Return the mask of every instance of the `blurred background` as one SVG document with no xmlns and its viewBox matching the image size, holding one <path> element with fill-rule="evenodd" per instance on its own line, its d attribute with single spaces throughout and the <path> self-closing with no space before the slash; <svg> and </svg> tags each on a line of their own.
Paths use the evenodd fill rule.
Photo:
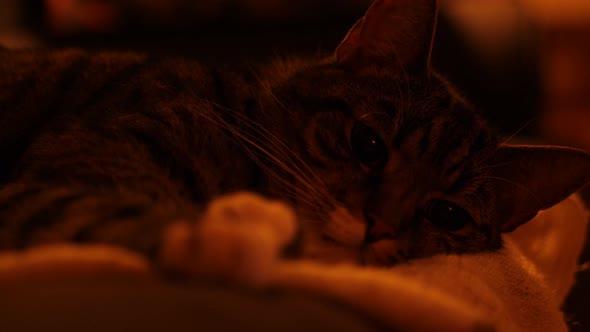
<svg viewBox="0 0 590 332">
<path fill-rule="evenodd" d="M 590 0 L 441 0 L 441 17 L 434 60 L 437 67 L 454 81 L 503 133 L 542 137 L 547 140 L 590 148 L 590 131 L 587 127 L 590 122 L 590 95 L 587 91 L 590 79 L 590 15 Z M 314 54 L 331 52 L 342 38 L 348 29 L 370 4 L 371 0 L 133 0 L 0 0 L 0 43 L 8 47 L 75 47 L 143 50 L 194 57 L 204 61 L 262 61 L 278 54 Z"/>
<path fill-rule="evenodd" d="M 440 0 L 441 12 L 434 55 L 434 65 L 456 84 L 502 134 L 541 142 L 558 143 L 590 149 L 590 0 Z M 0 0 L 0 44 L 10 48 L 79 47 L 98 49 L 131 49 L 192 57 L 206 62 L 261 61 L 280 54 L 329 54 L 370 4 L 371 0 L 52 0 Z M 590 278 L 590 271 L 581 271 L 578 284 L 564 305 L 573 331 L 590 331 Z M 585 262 L 590 259 L 589 245 L 579 261 Z"/>
</svg>

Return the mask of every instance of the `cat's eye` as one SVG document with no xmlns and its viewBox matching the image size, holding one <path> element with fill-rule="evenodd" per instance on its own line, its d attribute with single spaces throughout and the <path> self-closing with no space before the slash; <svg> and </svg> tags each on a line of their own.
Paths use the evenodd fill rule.
<svg viewBox="0 0 590 332">
<path fill-rule="evenodd" d="M 350 137 L 350 142 L 353 155 L 361 164 L 371 169 L 383 166 L 387 160 L 388 156 L 388 152 L 384 143 L 376 132 L 369 126 L 361 122 L 357 121 L 353 126 Z"/>
<path fill-rule="evenodd" d="M 460 230 L 468 224 L 473 222 L 473 219 L 469 213 L 462 208 L 455 204 L 444 200 L 432 200 L 427 205 L 424 210 L 425 217 L 434 225 L 445 230 L 452 231 Z"/>
</svg>

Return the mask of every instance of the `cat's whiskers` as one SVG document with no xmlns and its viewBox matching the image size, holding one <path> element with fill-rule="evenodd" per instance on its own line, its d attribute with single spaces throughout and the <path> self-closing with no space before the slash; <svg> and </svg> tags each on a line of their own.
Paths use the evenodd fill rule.
<svg viewBox="0 0 590 332">
<path fill-rule="evenodd" d="M 251 70 L 252 75 L 255 77 L 259 84 L 270 97 L 284 110 L 288 113 L 291 113 L 290 109 L 282 102 L 279 99 L 272 91 L 271 89 L 266 82 L 264 82 L 256 72 L 255 70 Z"/>
<path fill-rule="evenodd" d="M 302 184 L 312 190 L 316 189 L 306 181 L 296 172 L 283 161 L 276 157 L 274 153 L 263 147 L 260 143 L 255 141 L 260 138 L 241 132 L 225 121 L 220 115 L 216 116 L 217 119 L 201 114 L 215 124 L 223 127 L 231 133 L 250 155 L 267 173 L 287 188 L 291 190 L 297 200 L 305 204 L 314 209 L 329 209 L 331 205 L 320 198 L 326 198 L 319 196 L 314 197 L 318 201 L 312 201 L 307 198 L 311 193 L 299 187 L 294 185 L 289 181 L 278 174 L 259 159 L 255 152 L 250 149 L 253 147 L 263 154 L 278 166 L 296 178 Z M 249 143 L 244 145 L 244 142 Z"/>
<path fill-rule="evenodd" d="M 231 127 L 227 129 L 238 139 L 237 141 L 257 164 L 269 175 L 287 189 L 291 191 L 290 193 L 286 189 L 285 193 L 290 197 L 295 198 L 299 201 L 303 202 L 308 205 L 316 207 L 317 203 L 310 201 L 306 198 L 305 193 L 302 189 L 294 185 L 289 181 L 275 172 L 274 170 L 266 165 L 254 151 L 252 151 L 251 146 L 255 146 L 258 150 L 258 151 L 262 151 L 261 148 L 247 138 L 242 135 L 238 132 L 234 131 Z M 248 142 L 250 145 L 244 143 L 244 141 Z"/>
<path fill-rule="evenodd" d="M 233 113 L 236 116 L 243 120 L 243 124 L 247 125 L 251 129 L 267 139 L 264 141 L 252 135 L 251 137 L 258 139 L 260 143 L 268 143 L 272 145 L 272 151 L 285 158 L 288 163 L 293 167 L 292 171 L 293 171 L 292 175 L 297 176 L 299 181 L 300 181 L 319 196 L 328 202 L 327 206 L 334 206 L 335 203 L 332 197 L 328 192 L 324 183 L 311 168 L 307 163 L 302 160 L 300 156 L 292 152 L 284 142 L 271 132 L 256 122 L 247 117 L 241 113 L 218 104 L 214 103 L 215 105 Z M 277 164 L 286 169 L 292 170 L 283 162 Z M 299 166 L 304 167 L 303 171 Z"/>
<path fill-rule="evenodd" d="M 284 184 L 290 187 L 295 189 L 299 194 L 297 197 L 301 200 L 307 203 L 311 207 L 317 207 L 320 211 L 332 209 L 330 208 L 335 205 L 330 200 L 331 197 L 318 190 L 318 188 L 313 186 L 310 182 L 303 178 L 301 174 L 294 171 L 288 166 L 288 164 L 277 158 L 272 158 L 276 165 L 282 169 L 287 171 L 291 175 L 297 179 L 299 183 L 303 185 L 307 191 L 301 188 L 290 183 L 285 183 L 285 181 L 280 181 Z M 272 152 L 264 152 L 259 145 L 254 147 L 266 154 L 270 154 Z M 306 196 L 310 196 L 315 200 L 311 201 Z M 280 177 L 277 174 L 276 177 Z"/>
<path fill-rule="evenodd" d="M 533 122 L 536 121 L 536 118 L 534 117 L 530 119 L 512 134 L 504 140 L 501 144 L 502 145 L 508 144 L 511 140 L 521 132 Z"/>
<path fill-rule="evenodd" d="M 500 143 L 498 144 L 496 148 L 487 155 L 482 158 L 478 161 L 478 164 L 484 163 L 491 158 L 493 158 L 498 151 L 500 149 L 504 146 L 505 146 L 515 137 L 533 122 L 537 119 L 533 117 L 513 133 Z"/>
<path fill-rule="evenodd" d="M 331 198 L 326 188 L 327 188 L 323 181 L 303 159 L 297 153 L 292 153 L 288 146 L 283 141 L 259 124 L 238 113 L 238 115 L 242 117 L 252 129 L 264 136 L 265 135 L 270 138 L 269 142 L 279 150 L 275 152 L 282 152 L 282 154 L 291 164 L 305 179 L 308 184 L 316 183 L 312 186 L 314 191 L 318 191 L 327 198 Z M 298 165 L 305 169 L 301 170 Z"/>
<path fill-rule="evenodd" d="M 254 135 L 249 138 L 244 135 L 241 137 L 245 140 L 259 151 L 263 153 L 267 156 L 281 169 L 285 170 L 308 190 L 307 192 L 302 189 L 289 183 L 290 187 L 296 188 L 301 195 L 300 199 L 307 200 L 302 196 L 311 196 L 315 200 L 315 204 L 309 204 L 310 206 L 317 205 L 326 209 L 328 209 L 334 204 L 330 204 L 329 200 L 330 196 L 325 194 L 316 187 L 305 177 L 305 173 L 296 171 L 291 168 L 288 163 L 275 156 L 281 153 L 272 153 L 275 151 L 269 151 L 265 149 L 259 144 L 257 144 L 251 139 L 256 137 Z M 283 156 L 288 156 L 287 154 L 283 154 Z M 243 147 L 247 148 L 249 147 L 245 146 Z"/>
<path fill-rule="evenodd" d="M 307 173 L 297 169 L 304 177 L 308 174 L 312 175 L 316 184 L 319 184 L 322 192 L 320 194 L 324 196 L 324 198 L 329 200 L 332 205 L 334 205 L 334 201 L 327 191 L 323 182 L 303 160 L 297 154 L 292 154 L 302 166 L 306 168 Z M 291 113 L 290 109 L 283 103 L 279 99 L 262 79 L 257 75 L 256 71 L 252 69 L 251 71 L 252 75 L 256 78 L 260 85 L 279 106 L 288 113 Z M 289 147 L 277 137 L 254 121 L 240 113 L 225 107 L 225 109 L 231 111 L 235 114 L 239 115 L 243 119 L 258 127 L 265 132 L 260 134 L 266 134 L 272 138 L 270 141 L 274 143 L 279 142 L 285 149 L 285 151 L 290 151 Z M 317 187 L 311 184 L 310 178 L 306 179 L 310 182 L 305 184 L 309 186 L 313 191 L 317 191 Z M 289 154 L 284 154 L 289 158 Z"/>
</svg>

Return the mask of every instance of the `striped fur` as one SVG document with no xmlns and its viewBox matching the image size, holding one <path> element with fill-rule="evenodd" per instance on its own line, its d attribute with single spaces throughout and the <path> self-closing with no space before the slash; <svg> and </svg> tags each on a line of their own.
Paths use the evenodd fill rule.
<svg viewBox="0 0 590 332">
<path fill-rule="evenodd" d="M 155 258 L 160 250 L 161 233 L 170 223 L 180 220 L 196 221 L 209 202 L 225 194 L 245 190 L 286 201 L 296 208 L 300 222 L 302 255 L 327 260 L 351 258 L 360 263 L 386 265 L 410 258 L 446 253 L 465 253 L 498 249 L 501 245 L 500 233 L 530 219 L 539 210 L 557 202 L 582 184 L 584 167 L 590 168 L 590 158 L 579 152 L 561 149 L 549 153 L 527 150 L 521 163 L 515 150 L 501 149 L 493 133 L 448 82 L 428 66 L 436 11 L 435 0 L 377 0 L 329 59 L 287 59 L 259 65 L 206 67 L 190 60 L 131 53 L 91 53 L 78 50 L 1 52 L 0 62 L 0 249 L 18 249 L 41 244 L 67 241 L 117 244 Z M 473 219 L 456 228 L 434 222 L 428 215 L 428 207 L 438 200 L 454 205 Z M 535 160 L 549 160 L 556 165 L 581 165 L 578 169 L 542 186 L 538 178 L 552 170 L 537 168 Z M 363 128 L 367 144 L 358 148 L 354 128 Z M 363 159 L 370 158 L 378 146 L 378 164 Z M 537 178 L 522 177 L 531 169 Z M 498 159 L 497 155 L 509 156 L 508 163 Z"/>
<path fill-rule="evenodd" d="M 233 98 L 241 103 L 248 93 L 234 90 L 224 91 L 242 82 L 233 79 L 230 71 L 213 70 L 179 60 L 156 59 L 140 54 L 90 53 L 73 50 L 46 53 L 10 52 L 1 55 L 2 86 L 0 122 L 2 126 L 0 133 L 2 188 L 2 207 L 0 212 L 1 248 L 22 247 L 33 244 L 66 240 L 85 241 L 100 237 L 94 235 L 96 223 L 111 223 L 122 218 L 131 224 L 114 231 L 125 235 L 106 235 L 105 241 L 122 244 L 133 239 L 142 223 L 157 220 L 168 222 L 180 217 L 195 218 L 195 202 L 204 202 L 224 192 L 258 184 L 259 170 L 236 145 L 223 129 L 210 124 L 222 121 L 236 121 L 218 112 L 217 102 L 212 96 L 223 99 L 224 105 Z M 154 252 L 158 239 L 157 230 L 164 226 L 159 224 L 144 229 L 154 234 L 138 250 Z M 236 178 L 228 178 L 224 174 L 234 174 Z"/>
<path fill-rule="evenodd" d="M 233 68 L 208 68 L 183 59 L 160 59 L 141 54 L 96 53 L 69 50 L 44 53 L 10 52 L 2 55 L 2 134 L 2 184 L 0 204 L 0 248 L 7 249 L 60 241 L 116 243 L 154 256 L 158 249 L 159 233 L 166 224 L 179 219 L 196 219 L 199 212 L 208 201 L 223 194 L 239 190 L 249 190 L 291 201 L 306 219 L 323 219 L 334 206 L 343 205 L 352 211 L 362 211 L 370 201 L 376 211 L 392 203 L 377 197 L 397 197 L 408 207 L 395 206 L 399 223 L 411 223 L 423 201 L 403 202 L 402 196 L 409 197 L 395 177 L 381 176 L 381 186 L 369 181 L 351 155 L 347 134 L 353 121 L 360 120 L 372 126 L 411 169 L 391 168 L 391 174 L 403 174 L 404 180 L 416 190 L 413 195 L 427 197 L 432 190 L 474 197 L 467 201 L 479 210 L 487 194 L 480 183 L 469 181 L 478 176 L 476 162 L 494 143 L 482 122 L 448 87 L 443 80 L 401 80 L 394 77 L 357 77 L 335 64 L 296 61 L 252 68 L 242 73 Z M 473 237 L 475 230 L 427 241 L 449 251 L 464 251 L 498 244 L 489 227 L 482 225 L 487 234 Z M 278 66 L 282 66 L 284 78 L 266 77 Z M 415 255 L 422 255 L 421 249 L 413 249 Z M 415 236 L 425 237 L 421 232 L 414 230 Z"/>
</svg>

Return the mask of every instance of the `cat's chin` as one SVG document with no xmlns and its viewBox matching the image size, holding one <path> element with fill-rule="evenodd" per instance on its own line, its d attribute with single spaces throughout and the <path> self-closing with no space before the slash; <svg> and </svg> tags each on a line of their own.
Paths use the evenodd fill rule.
<svg viewBox="0 0 590 332">
<path fill-rule="evenodd" d="M 359 246 L 351 246 L 324 239 L 318 242 L 310 242 L 306 243 L 303 253 L 303 257 L 305 258 L 330 264 L 350 264 L 366 266 L 385 267 L 389 267 L 407 261 L 404 253 L 400 251 L 395 241 L 389 240 L 383 240 Z"/>
<path fill-rule="evenodd" d="M 362 262 L 361 251 L 358 247 L 354 247 L 342 245 L 332 242 L 323 242 L 321 243 L 307 243 L 304 248 L 303 255 L 304 258 L 331 264 L 334 263 L 348 263 L 357 265 Z"/>
<path fill-rule="evenodd" d="M 406 261 L 407 257 L 399 240 L 385 239 L 371 242 L 367 241 L 367 221 L 361 216 L 356 215 L 343 207 L 338 207 L 331 212 L 327 221 L 323 223 L 307 223 L 303 225 L 304 240 L 303 245 L 303 257 L 327 263 L 346 263 L 360 265 L 387 267 Z"/>
<path fill-rule="evenodd" d="M 360 256 L 361 257 L 360 262 L 362 265 L 386 267 L 401 263 L 407 260 L 406 254 L 400 248 L 398 243 L 393 240 L 381 240 L 366 245 L 361 249 Z"/>
</svg>

